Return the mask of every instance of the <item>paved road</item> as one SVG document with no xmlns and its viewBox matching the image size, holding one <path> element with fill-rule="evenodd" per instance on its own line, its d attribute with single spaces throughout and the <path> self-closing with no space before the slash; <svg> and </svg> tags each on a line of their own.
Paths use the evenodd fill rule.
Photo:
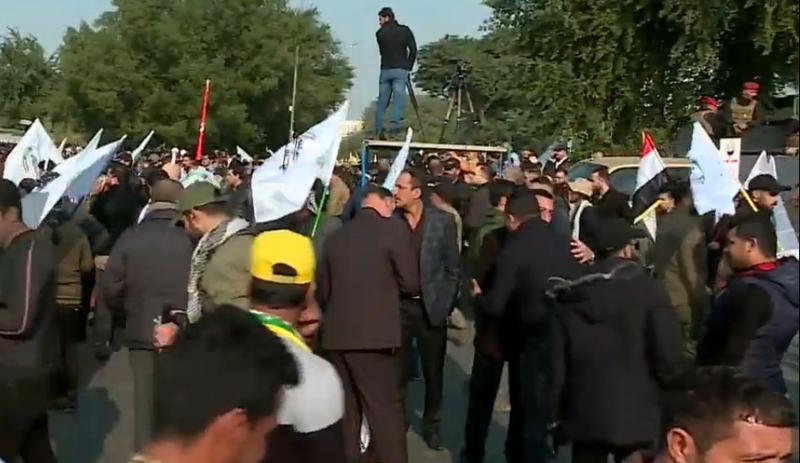
<svg viewBox="0 0 800 463">
<path fill-rule="evenodd" d="M 86 349 L 81 353 L 84 364 L 78 410 L 73 416 L 53 412 L 51 433 L 61 463 L 117 463 L 126 462 L 132 448 L 132 384 L 127 355 L 124 350 L 114 354 L 109 362 L 99 366 Z M 458 453 L 462 446 L 462 436 L 467 404 L 467 381 L 472 361 L 472 348 L 468 332 L 452 333 L 445 369 L 445 393 L 442 428 L 442 435 L 447 451 L 434 452 L 427 449 L 419 436 L 421 424 L 422 382 L 413 382 L 410 386 L 410 404 L 412 428 L 408 436 L 411 463 L 444 463 L 457 462 Z M 505 463 L 502 454 L 503 441 L 508 420 L 508 413 L 495 413 L 487 446 L 487 463 Z M 798 339 L 795 338 L 785 361 L 785 371 L 794 403 L 798 402 Z M 562 452 L 561 461 L 569 461 L 566 452 Z"/>
</svg>

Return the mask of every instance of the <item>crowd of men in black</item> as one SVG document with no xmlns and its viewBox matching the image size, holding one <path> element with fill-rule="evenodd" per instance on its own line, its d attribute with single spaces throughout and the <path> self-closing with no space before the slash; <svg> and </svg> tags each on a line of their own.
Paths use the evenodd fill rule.
<svg viewBox="0 0 800 463">
<path fill-rule="evenodd" d="M 270 224 L 254 224 L 248 164 L 218 156 L 203 161 L 230 193 L 224 197 L 208 182 L 183 188 L 177 180 L 198 165 L 186 156 L 176 165 L 157 155 L 133 166 L 125 154 L 108 171 L 89 200 L 72 211 L 58 207 L 42 227 L 30 231 L 21 221 L 21 198 L 26 193 L 7 180 L 0 188 L 0 459 L 39 462 L 56 461 L 47 438 L 54 375 L 58 377 L 57 407 L 70 411 L 76 406 L 77 370 L 75 347 L 84 337 L 88 307 L 94 307 L 96 353 L 106 359 L 117 341 L 129 348 L 136 389 L 137 456 L 134 461 L 256 463 L 273 447 L 286 448 L 285 435 L 274 431 L 276 423 L 295 427 L 297 443 L 285 461 L 407 462 L 406 386 L 410 372 L 420 364 L 425 387 L 422 437 L 432 450 L 442 450 L 441 427 L 457 425 L 441 420 L 448 325 L 461 327 L 454 314 L 464 312 L 476 327 L 462 463 L 484 462 L 485 443 L 504 367 L 508 368 L 510 416 L 504 456 L 510 463 L 552 460 L 561 445 L 570 442 L 574 463 L 656 459 L 675 463 L 788 460 L 796 418 L 780 364 L 798 328 L 798 260 L 780 257 L 771 212 L 783 187 L 770 177 L 752 181 L 749 192 L 760 211 L 742 211 L 710 226 L 693 211 L 689 185 L 673 181 L 663 188 L 658 231 L 654 241 L 633 220 L 626 195 L 612 189 L 608 170 L 600 167 L 587 179 L 568 180 L 568 147 L 556 146 L 551 160 L 542 167 L 531 152 L 523 152 L 521 168 L 509 167 L 481 153 L 414 155 L 391 191 L 381 187 L 390 163 L 381 160 L 363 175 L 357 167 L 339 166 L 328 191 L 316 184 L 305 209 Z M 258 261 L 266 243 L 294 243 L 295 235 L 305 235 L 316 254 L 310 270 L 286 256 L 265 273 Z M 342 407 L 301 408 L 289 391 L 307 394 L 317 379 Z M 283 328 L 321 356 L 310 357 L 274 340 Z M 162 320 L 166 292 L 176 297 L 169 309 L 188 312 L 189 324 Z M 257 321 L 278 312 L 286 327 L 268 331 Z M 202 318 L 192 318 L 193 297 L 199 294 Z M 284 399 L 305 416 L 287 418 Z M 363 422 L 370 429 L 370 444 L 363 449 Z M 103 291 L 90 290 L 93 273 Z M 142 293 L 124 293 L 135 281 Z M 291 238 L 269 233 L 288 228 Z M 274 298 L 289 289 L 300 296 Z M 269 283 L 266 298 L 256 281 Z M 324 227 L 311 226 L 321 214 Z"/>
</svg>

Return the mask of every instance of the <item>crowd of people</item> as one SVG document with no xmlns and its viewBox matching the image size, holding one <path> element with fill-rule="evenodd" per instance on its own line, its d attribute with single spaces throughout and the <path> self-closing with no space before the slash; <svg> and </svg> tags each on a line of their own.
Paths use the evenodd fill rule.
<svg viewBox="0 0 800 463">
<path fill-rule="evenodd" d="M 425 383 L 421 436 L 429 448 L 442 451 L 442 413 L 448 327 L 465 328 L 464 316 L 474 323 L 474 348 L 461 462 L 481 463 L 503 372 L 507 367 L 510 409 L 505 455 L 510 463 L 550 460 L 569 441 L 574 463 L 656 460 L 677 463 L 728 461 L 785 461 L 791 454 L 795 415 L 780 364 L 798 328 L 800 273 L 796 258 L 780 258 L 771 212 L 785 187 L 769 176 L 757 176 L 748 186 L 758 211 L 743 209 L 717 222 L 694 212 L 690 186 L 675 179 L 662 188 L 656 237 L 634 222 L 627 195 L 613 189 L 607 168 L 599 167 L 587 178 L 568 180 L 569 148 L 558 144 L 544 166 L 531 151 L 522 151 L 516 168 L 480 152 L 413 154 L 391 191 L 382 186 L 392 162 L 381 159 L 362 172 L 360 166 L 338 166 L 328 189 L 315 183 L 304 209 L 269 223 L 255 223 L 250 179 L 255 165 L 219 151 L 195 161 L 188 153 L 119 154 L 89 197 L 76 205 L 64 198 L 37 230 L 22 223 L 22 199 L 36 184 L 0 182 L 0 460 L 56 461 L 48 436 L 48 410 L 76 411 L 81 363 L 76 347 L 85 339 L 103 361 L 119 348 L 127 350 L 133 381 L 134 455 L 135 462 L 407 462 L 408 380 L 418 369 Z M 200 171 L 206 174 L 187 186 L 180 181 Z"/>
</svg>

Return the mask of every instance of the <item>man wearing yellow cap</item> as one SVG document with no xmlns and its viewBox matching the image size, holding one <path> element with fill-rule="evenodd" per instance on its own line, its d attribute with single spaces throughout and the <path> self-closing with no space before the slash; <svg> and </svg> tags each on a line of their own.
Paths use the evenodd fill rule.
<svg viewBox="0 0 800 463">
<path fill-rule="evenodd" d="M 315 258 L 311 241 L 306 237 L 288 230 L 276 230 L 262 233 L 255 238 L 252 246 L 250 295 L 252 306 L 251 312 L 267 328 L 281 339 L 294 357 L 300 371 L 300 385 L 285 390 L 284 400 L 278 413 L 279 428 L 269 440 L 269 461 L 273 462 L 342 463 L 346 461 L 342 431 L 342 419 L 344 411 L 344 394 L 341 382 L 332 365 L 312 352 L 306 342 L 313 337 L 319 322 L 319 309 L 313 295 L 313 283 L 315 272 Z"/>
</svg>

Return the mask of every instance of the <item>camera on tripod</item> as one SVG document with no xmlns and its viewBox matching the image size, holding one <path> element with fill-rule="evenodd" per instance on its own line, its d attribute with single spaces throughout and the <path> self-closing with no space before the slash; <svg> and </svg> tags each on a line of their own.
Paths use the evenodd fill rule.
<svg viewBox="0 0 800 463">
<path fill-rule="evenodd" d="M 463 59 L 459 58 L 453 58 L 449 60 L 454 67 L 453 72 L 443 86 L 444 93 L 449 94 L 451 89 L 455 87 L 456 88 L 463 86 L 471 71 L 471 67 L 470 63 Z"/>
<path fill-rule="evenodd" d="M 480 121 L 480 116 L 475 109 L 470 91 L 469 76 L 472 69 L 469 62 L 460 58 L 453 58 L 449 60 L 454 66 L 453 72 L 448 79 L 443 88 L 443 93 L 449 100 L 448 108 L 445 115 L 439 139 L 440 144 L 442 142 L 451 117 L 455 114 L 455 121 L 457 131 L 464 114 L 468 113 L 472 115 L 473 125 L 477 125 Z M 466 102 L 466 108 L 462 105 Z"/>
</svg>

